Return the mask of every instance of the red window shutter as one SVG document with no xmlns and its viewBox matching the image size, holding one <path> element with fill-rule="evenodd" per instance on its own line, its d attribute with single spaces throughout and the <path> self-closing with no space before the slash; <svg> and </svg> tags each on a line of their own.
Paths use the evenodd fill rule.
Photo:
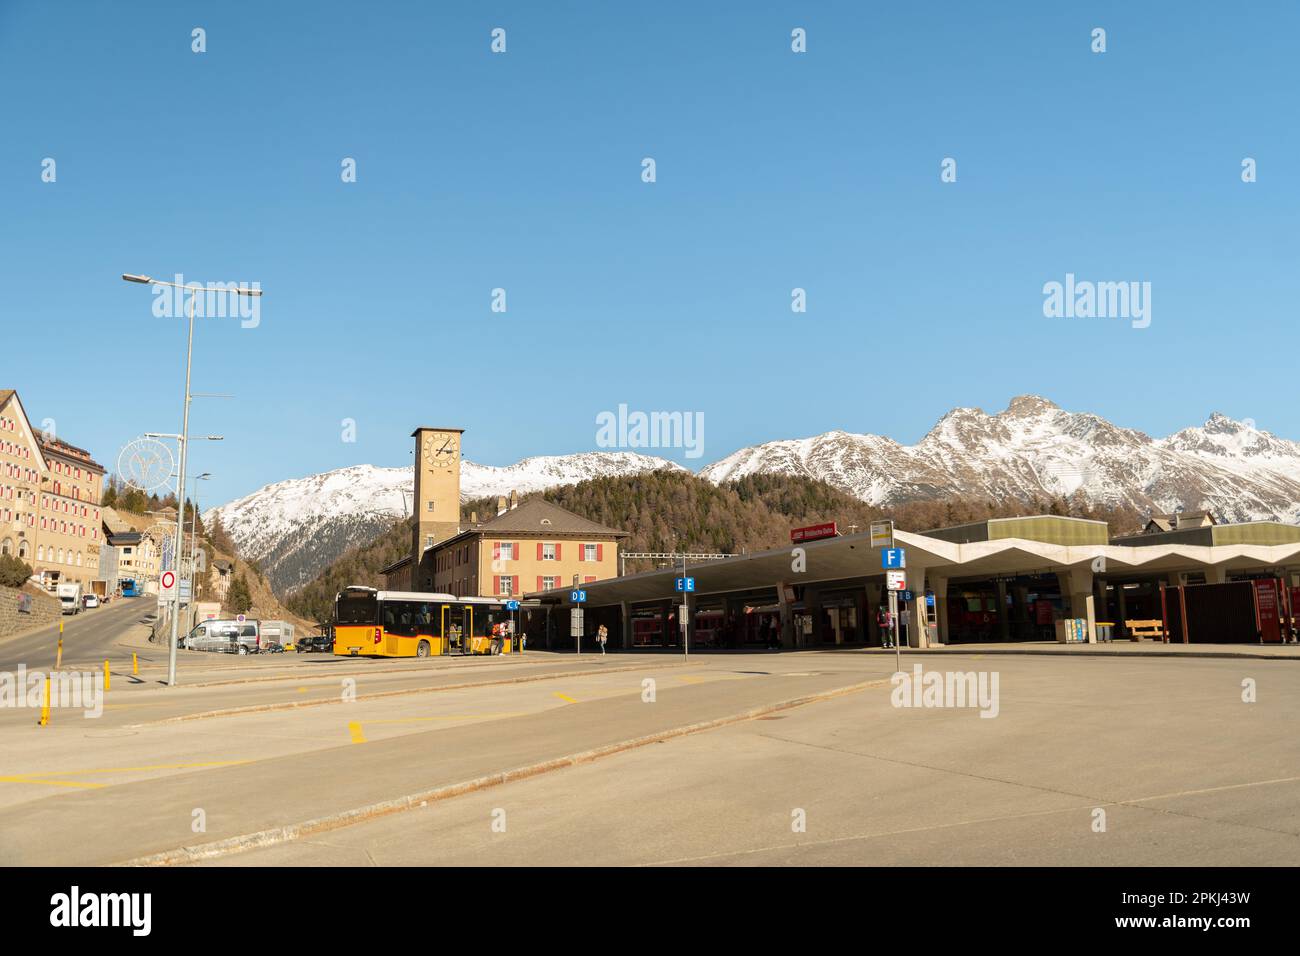
<svg viewBox="0 0 1300 956">
<path fill-rule="evenodd" d="M 599 561 L 603 560 L 603 544 L 597 542 L 596 549 L 596 560 Z"/>
<path fill-rule="evenodd" d="M 584 583 L 590 583 L 596 581 L 596 576 L 586 576 L 584 579 Z"/>
<path fill-rule="evenodd" d="M 536 557 L 538 561 L 543 560 L 543 544 L 539 541 L 536 547 Z"/>
<path fill-rule="evenodd" d="M 584 561 L 585 557 L 585 544 L 581 542 L 577 544 L 578 549 L 577 556 L 577 560 L 580 562 Z"/>
<path fill-rule="evenodd" d="M 500 542 L 493 542 L 493 560 L 498 562 L 501 558 L 501 553 Z"/>
<path fill-rule="evenodd" d="M 561 550 L 561 543 L 557 542 L 555 545 L 555 556 L 557 561 L 561 560 L 562 555 Z"/>
<path fill-rule="evenodd" d="M 494 574 L 493 579 L 493 594 L 499 594 L 501 589 L 500 586 L 500 576 Z"/>
<path fill-rule="evenodd" d="M 511 577 L 512 587 L 511 586 L 512 596 L 517 596 L 519 593 L 519 578 L 517 575 Z"/>
<path fill-rule="evenodd" d="M 521 543 L 517 541 L 513 543 L 512 556 L 515 559 L 521 559 L 522 557 Z"/>
<path fill-rule="evenodd" d="M 543 581 L 542 576 L 538 575 L 536 578 L 536 591 L 543 591 Z"/>
</svg>

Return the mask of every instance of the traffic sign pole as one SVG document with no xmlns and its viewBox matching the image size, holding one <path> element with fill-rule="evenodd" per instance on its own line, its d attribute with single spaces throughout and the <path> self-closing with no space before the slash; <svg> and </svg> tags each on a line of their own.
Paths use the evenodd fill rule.
<svg viewBox="0 0 1300 956">
<path fill-rule="evenodd" d="M 898 593 L 894 590 L 889 590 L 889 603 L 891 622 L 891 628 L 896 654 L 896 672 L 901 672 L 901 650 L 899 644 L 898 603 Z"/>
<path fill-rule="evenodd" d="M 687 574 L 687 559 L 684 551 L 682 557 L 683 564 L 682 569 L 683 594 L 682 615 L 682 633 L 684 657 L 689 657 L 689 592 L 687 588 L 688 581 Z"/>
</svg>

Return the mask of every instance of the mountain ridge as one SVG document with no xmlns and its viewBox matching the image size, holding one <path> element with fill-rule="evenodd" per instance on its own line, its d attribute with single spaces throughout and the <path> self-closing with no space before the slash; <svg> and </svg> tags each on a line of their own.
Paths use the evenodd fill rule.
<svg viewBox="0 0 1300 956">
<path fill-rule="evenodd" d="M 1201 424 L 1158 438 L 1087 412 L 1070 412 L 1040 395 L 1017 395 L 993 415 L 973 406 L 947 411 L 915 444 L 906 445 L 886 436 L 835 430 L 799 438 L 773 440 L 742 448 L 700 469 L 697 475 L 716 485 L 756 475 L 800 476 L 823 482 L 869 505 L 886 508 L 917 502 L 956 500 L 1030 503 L 1072 497 L 1094 505 L 1152 514 L 1184 509 L 1213 511 L 1220 520 L 1300 520 L 1300 444 L 1258 429 L 1251 420 L 1237 421 L 1215 411 Z M 356 465 L 273 484 L 207 512 L 218 515 L 243 555 L 260 563 L 280 594 L 306 583 L 343 551 L 373 539 L 410 511 L 412 469 Z M 675 461 L 626 451 L 601 451 L 562 456 L 535 456 L 505 467 L 462 462 L 462 500 L 542 491 L 595 478 L 663 470 L 689 472 Z"/>
</svg>

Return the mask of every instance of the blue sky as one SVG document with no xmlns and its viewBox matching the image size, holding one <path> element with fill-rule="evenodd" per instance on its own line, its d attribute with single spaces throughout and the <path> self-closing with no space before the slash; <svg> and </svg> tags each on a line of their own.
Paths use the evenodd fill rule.
<svg viewBox="0 0 1300 956">
<path fill-rule="evenodd" d="M 953 405 L 998 409 L 1027 391 L 1159 436 L 1222 412 L 1300 439 L 1295 381 L 1300 150 L 1295 104 L 1300 7 L 1293 3 L 606 3 L 4 2 L 0 4 L 0 191 L 4 333 L 0 385 L 17 387 L 32 418 L 54 417 L 62 435 L 112 467 L 122 444 L 145 430 L 179 430 L 184 321 L 153 316 L 149 290 L 119 280 L 124 271 L 202 281 L 258 281 L 266 292 L 257 329 L 219 318 L 198 323 L 193 388 L 237 397 L 194 400 L 192 430 L 225 434 L 224 445 L 197 446 L 192 471 L 210 470 L 209 505 L 277 480 L 362 462 L 406 464 L 415 424 L 464 426 L 466 457 L 487 463 L 594 449 L 597 413 L 618 408 L 704 412 L 704 464 L 747 444 L 841 428 L 915 441 Z M 1153 322 L 1044 318 L 1042 285 L 1070 273 L 1097 281 L 1150 281 Z M 489 52 L 492 28 L 507 29 L 507 53 Z M 790 52 L 792 28 L 807 29 L 808 53 Z M 1258 183 L 1241 183 L 1242 158 L 1258 161 Z M 340 182 L 342 158 L 357 159 L 357 183 Z M 808 312 L 790 312 L 793 287 L 807 289 Z M 939 182 L 944 157 L 957 159 L 957 183 Z M 1091 53 L 1090 31 L 1107 29 L 1107 53 Z M 192 28 L 207 30 L 207 53 L 191 53 Z M 656 159 L 657 183 L 641 182 L 642 157 Z M 490 311 L 495 287 L 506 289 L 508 312 Z M 341 441 L 342 419 L 357 420 L 357 442 Z M 56 159 L 57 182 L 41 182 L 43 158 Z"/>
</svg>

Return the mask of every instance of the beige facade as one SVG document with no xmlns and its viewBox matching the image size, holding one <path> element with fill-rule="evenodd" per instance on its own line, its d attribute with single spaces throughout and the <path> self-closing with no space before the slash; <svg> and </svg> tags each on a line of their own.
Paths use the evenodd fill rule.
<svg viewBox="0 0 1300 956">
<path fill-rule="evenodd" d="M 167 522 L 165 514 L 150 518 L 119 511 L 111 507 L 104 507 L 102 511 L 104 528 L 108 542 L 115 549 L 118 563 L 117 580 L 133 579 L 143 591 L 154 593 L 160 570 L 163 539 L 171 540 L 174 533 L 174 510 L 166 509 L 173 517 L 171 522 Z"/>
<path fill-rule="evenodd" d="M 515 494 L 499 499 L 497 516 L 485 522 L 463 525 L 460 520 L 461 428 L 419 428 L 414 432 L 416 461 L 412 555 L 382 569 L 388 589 L 450 593 L 460 596 L 509 597 L 549 588 L 605 579 L 617 575 L 619 543 L 627 533 L 589 521 L 538 497 L 519 506 Z"/>
<path fill-rule="evenodd" d="M 50 471 L 40 493 L 36 559 L 31 563 L 35 572 L 49 580 L 87 584 L 99 576 L 99 547 L 103 543 L 101 499 L 105 469 L 93 460 L 89 452 L 56 438 L 37 438 Z"/>
<path fill-rule="evenodd" d="M 16 392 L 12 390 L 0 390 L 0 553 L 13 555 L 33 565 L 37 547 L 40 493 L 47 470 L 40 448 Z"/>
<path fill-rule="evenodd" d="M 85 450 L 56 438 L 35 432 L 16 392 L 0 389 L 0 477 L 0 550 L 23 559 L 46 584 L 65 583 L 87 584 L 99 577 L 99 548 L 104 544 L 103 517 L 100 513 L 100 497 L 104 487 L 104 468 Z"/>
<path fill-rule="evenodd" d="M 57 581 L 87 584 L 99 576 L 99 555 L 103 537 L 100 499 L 105 471 L 85 450 L 54 437 L 35 433 L 15 391 L 0 389 L 0 463 L 0 550 L 22 557 L 48 585 Z"/>
<path fill-rule="evenodd" d="M 515 507 L 506 506 L 496 517 L 436 546 L 425 558 L 421 570 L 432 568 L 431 590 L 464 596 L 519 597 L 527 593 L 602 580 L 617 575 L 619 546 L 626 533 L 591 522 L 538 497 Z"/>
<path fill-rule="evenodd" d="M 420 427 L 412 433 L 415 443 L 414 488 L 414 515 L 411 555 L 417 563 L 426 549 L 459 533 L 460 529 L 460 509 L 461 429 Z"/>
</svg>

